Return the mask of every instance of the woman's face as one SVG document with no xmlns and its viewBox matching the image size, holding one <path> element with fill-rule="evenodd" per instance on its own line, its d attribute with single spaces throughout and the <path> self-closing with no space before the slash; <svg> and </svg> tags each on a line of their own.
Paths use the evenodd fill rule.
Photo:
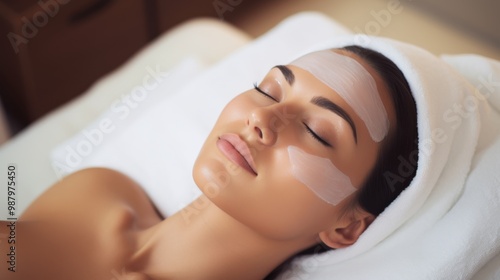
<svg viewBox="0 0 500 280">
<path fill-rule="evenodd" d="M 200 151 L 193 170 L 194 179 L 199 187 L 209 199 L 225 212 L 254 230 L 268 237 L 283 240 L 308 236 L 312 236 L 335 225 L 343 210 L 366 179 L 375 164 L 379 150 L 385 139 L 379 142 L 373 140 L 365 123 L 341 95 L 308 71 L 293 65 L 271 69 L 256 89 L 251 89 L 237 96 L 226 105 Z M 355 191 L 347 193 L 340 189 L 346 196 L 338 203 L 325 202 L 324 190 L 314 191 L 309 181 L 321 181 L 323 175 L 314 164 L 298 165 L 291 160 L 291 150 L 300 151 L 312 159 L 322 158 L 331 162 L 338 172 L 348 177 Z M 378 93 L 387 113 L 391 128 L 395 126 L 394 109 L 389 95 L 381 78 L 368 64 L 352 54 L 344 51 L 335 51 L 339 54 L 349 56 L 362 65 L 375 80 Z M 323 98 L 345 111 L 345 116 L 313 101 Z M 334 190 L 344 188 L 335 182 L 326 187 Z M 309 173 L 309 180 L 300 180 Z M 335 64 L 330 67 L 341 67 Z"/>
</svg>

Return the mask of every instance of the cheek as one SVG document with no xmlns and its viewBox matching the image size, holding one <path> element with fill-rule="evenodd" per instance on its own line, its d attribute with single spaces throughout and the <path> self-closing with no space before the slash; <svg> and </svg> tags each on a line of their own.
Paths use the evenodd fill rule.
<svg viewBox="0 0 500 280">
<path fill-rule="evenodd" d="M 269 228 L 280 234 L 282 238 L 290 238 L 308 235 L 314 235 L 334 224 L 341 210 L 349 200 L 348 198 L 357 190 L 352 186 L 350 179 L 338 169 L 332 170 L 333 165 L 329 159 L 317 157 L 306 153 L 297 147 L 289 146 L 281 152 L 281 158 L 270 166 L 270 172 L 265 174 L 273 184 L 262 186 L 267 189 L 262 193 L 266 196 L 268 205 L 260 208 L 262 216 L 267 214 Z"/>
<path fill-rule="evenodd" d="M 309 154 L 297 147 L 293 146 L 289 146 L 288 151 L 292 167 L 292 173 L 295 178 L 302 183 L 325 202 L 332 205 L 336 205 L 357 190 L 352 184 L 350 178 L 341 171 L 328 159 Z"/>
<path fill-rule="evenodd" d="M 282 185 L 278 188 L 278 192 L 268 210 L 269 220 L 268 224 L 273 226 L 276 233 L 280 234 L 283 239 L 309 236 L 313 236 L 327 227 L 335 219 L 337 210 L 336 207 L 324 203 L 320 200 L 308 189 L 302 184 L 293 178 L 289 178 L 281 181 L 287 183 Z"/>
<path fill-rule="evenodd" d="M 230 101 L 224 108 L 219 116 L 219 121 L 223 122 L 229 120 L 240 119 L 248 117 L 248 113 L 251 109 L 255 107 L 256 105 L 254 101 L 251 97 L 251 93 L 246 92 L 237 96 Z"/>
</svg>

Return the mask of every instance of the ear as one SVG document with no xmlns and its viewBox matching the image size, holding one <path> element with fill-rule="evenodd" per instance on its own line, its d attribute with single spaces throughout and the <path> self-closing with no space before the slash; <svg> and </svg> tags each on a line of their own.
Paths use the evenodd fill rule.
<svg viewBox="0 0 500 280">
<path fill-rule="evenodd" d="M 356 214 L 356 217 L 349 218 L 345 218 L 337 223 L 335 225 L 328 229 L 319 233 L 319 237 L 323 243 L 331 248 L 342 248 L 347 247 L 353 244 L 357 241 L 359 237 L 373 221 L 375 218 L 373 215 L 365 211 L 361 211 Z"/>
</svg>

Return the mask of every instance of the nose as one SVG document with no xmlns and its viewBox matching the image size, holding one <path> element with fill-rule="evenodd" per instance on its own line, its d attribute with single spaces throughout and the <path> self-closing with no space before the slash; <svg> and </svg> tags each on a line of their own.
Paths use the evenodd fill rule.
<svg viewBox="0 0 500 280">
<path fill-rule="evenodd" d="M 250 134 L 253 139 L 263 145 L 270 146 L 276 142 L 277 138 L 277 130 L 272 126 L 276 121 L 276 117 L 273 111 L 272 106 L 266 107 L 260 107 L 253 109 L 250 113 L 246 123 Z"/>
</svg>

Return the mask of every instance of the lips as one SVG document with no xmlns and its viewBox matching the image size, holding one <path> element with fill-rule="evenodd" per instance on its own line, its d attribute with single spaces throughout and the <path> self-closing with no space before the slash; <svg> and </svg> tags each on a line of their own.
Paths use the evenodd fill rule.
<svg viewBox="0 0 500 280">
<path fill-rule="evenodd" d="M 249 148 L 245 141 L 242 140 L 238 135 L 234 134 L 222 134 L 217 141 L 217 146 L 222 153 L 230 160 L 252 174 L 257 176 L 257 172 L 255 170 L 255 165 Z"/>
</svg>

